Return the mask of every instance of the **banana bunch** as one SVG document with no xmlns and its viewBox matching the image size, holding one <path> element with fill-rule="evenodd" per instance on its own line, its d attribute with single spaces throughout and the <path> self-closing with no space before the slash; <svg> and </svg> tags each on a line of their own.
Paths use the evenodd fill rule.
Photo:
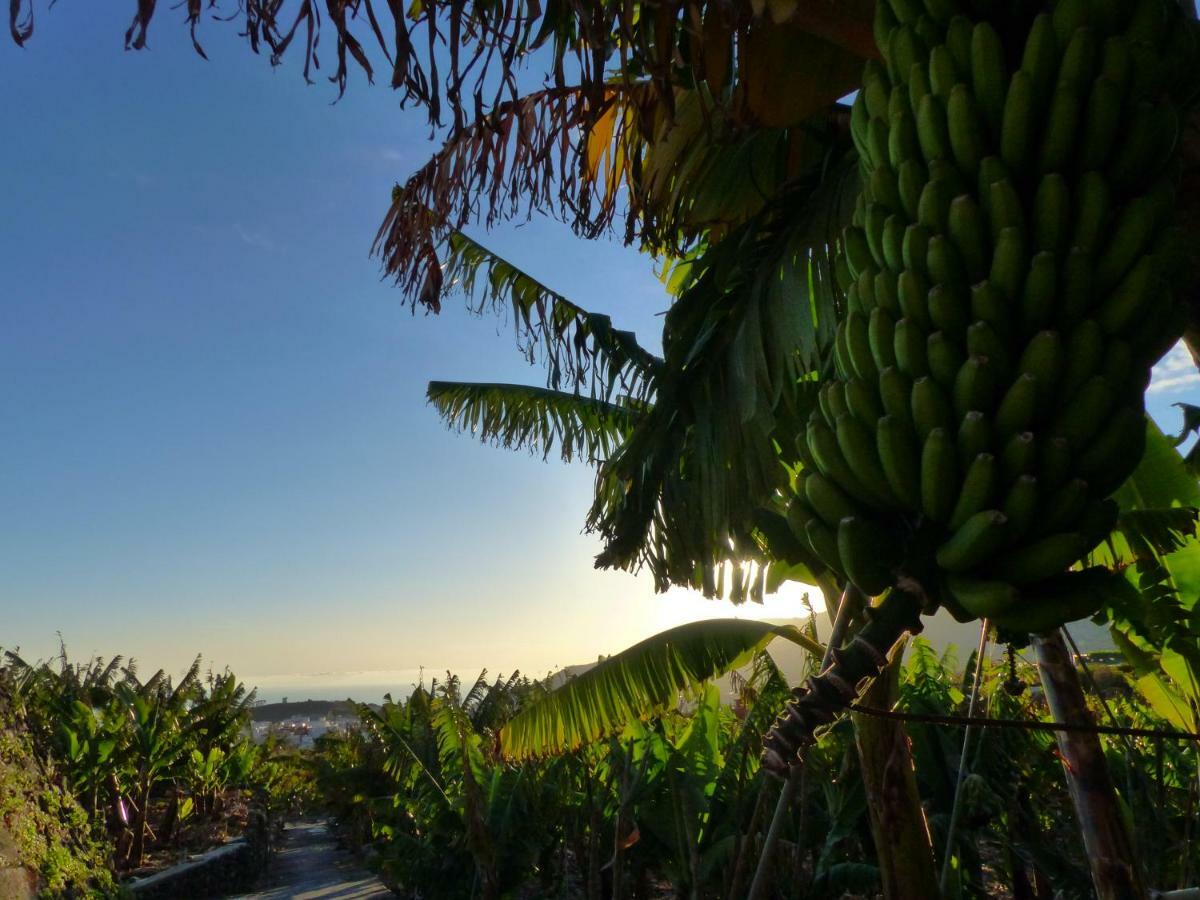
<svg viewBox="0 0 1200 900">
<path fill-rule="evenodd" d="M 870 594 L 879 594 L 908 574 L 962 621 L 985 617 L 1004 630 L 1035 633 L 1093 613 L 1105 599 L 1104 570 L 1068 571 L 1114 528 L 1117 507 L 1108 496 L 1133 472 L 1145 445 L 1144 396 L 1152 367 L 1183 332 L 1183 311 L 1171 292 L 1184 255 L 1174 226 L 1180 86 L 1191 82 L 1197 55 L 1195 32 L 1173 0 L 1059 0 L 1054 4 L 976 0 L 879 0 L 875 33 L 884 61 L 869 63 L 850 118 L 864 186 L 835 262 L 847 310 L 835 334 L 835 378 L 825 385 L 797 448 L 804 465 L 787 518 L 794 532 L 820 559 Z"/>
</svg>

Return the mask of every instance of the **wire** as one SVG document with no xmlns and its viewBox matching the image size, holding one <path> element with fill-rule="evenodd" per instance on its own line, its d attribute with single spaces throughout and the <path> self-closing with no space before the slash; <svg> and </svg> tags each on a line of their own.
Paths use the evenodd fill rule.
<svg viewBox="0 0 1200 900">
<path fill-rule="evenodd" d="M 989 728 L 1008 728 L 1055 732 L 1075 732 L 1155 738 L 1200 741 L 1200 734 L 1167 729 L 1153 729 L 1092 725 L 1057 722 L 1045 722 L 1017 719 L 1000 719 L 966 716 L 920 714 L 874 708 L 853 703 L 848 707 L 856 712 L 875 717 L 932 724 Z"/>
</svg>

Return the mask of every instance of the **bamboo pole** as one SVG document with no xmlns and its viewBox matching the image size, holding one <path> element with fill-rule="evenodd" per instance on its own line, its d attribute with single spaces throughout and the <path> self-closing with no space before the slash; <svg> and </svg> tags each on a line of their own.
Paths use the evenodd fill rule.
<svg viewBox="0 0 1200 900">
<path fill-rule="evenodd" d="M 1069 790 L 1075 809 L 1098 900 L 1143 900 L 1148 896 L 1136 864 L 1132 844 L 1098 735 L 1086 732 L 1059 732 L 1057 741 Z M 1033 637 L 1043 689 L 1053 718 L 1060 721 L 1093 724 L 1074 663 L 1060 631 Z"/>
</svg>

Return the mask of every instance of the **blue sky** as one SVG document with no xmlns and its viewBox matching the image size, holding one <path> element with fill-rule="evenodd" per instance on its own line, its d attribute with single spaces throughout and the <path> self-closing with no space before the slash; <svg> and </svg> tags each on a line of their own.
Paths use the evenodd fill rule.
<svg viewBox="0 0 1200 900">
<path fill-rule="evenodd" d="M 55 651 L 60 629 L 72 653 L 130 654 L 147 666 L 181 670 L 195 653 L 249 675 L 452 666 L 541 671 L 616 650 L 669 623 L 729 610 L 682 594 L 656 599 L 647 579 L 592 570 L 597 541 L 579 533 L 592 488 L 590 471 L 485 447 L 444 430 L 422 397 L 428 379 L 542 381 L 516 352 L 506 324 L 469 318 L 454 301 L 440 318 L 413 315 L 366 254 L 395 183 L 421 164 L 435 148 L 420 111 L 402 111 L 386 86 L 368 89 L 356 72 L 342 102 L 324 81 L 307 88 L 292 63 L 275 70 L 239 45 L 230 26 L 203 29 L 209 64 L 192 54 L 180 12 L 161 4 L 146 53 L 122 51 L 127 4 L 39 6 L 38 32 L 25 51 L 0 43 L 6 138 L 0 145 L 4 190 L 0 250 L 6 292 L 0 305 L 0 595 L 6 615 L 0 643 L 39 658 Z M 612 242 L 581 243 L 560 225 L 540 220 L 496 231 L 485 241 L 551 286 L 655 343 L 665 298 L 647 259 Z M 1183 362 L 1153 402 L 1157 412 L 1195 392 L 1194 372 Z M 798 611 L 793 599 L 768 610 L 775 614 Z"/>
<path fill-rule="evenodd" d="M 478 665 L 539 671 L 619 649 L 669 621 L 726 611 L 704 601 L 655 598 L 647 579 L 592 570 L 596 540 L 580 533 L 592 486 L 589 470 L 489 448 L 444 430 L 423 397 L 429 379 L 533 381 L 544 376 L 518 356 L 507 324 L 468 317 L 453 300 L 441 317 L 413 316 L 367 254 L 394 184 L 420 165 L 435 148 L 421 112 L 399 110 L 396 94 L 356 78 L 341 103 L 327 82 L 307 88 L 292 64 L 275 70 L 237 44 L 231 27 L 205 27 L 209 64 L 193 55 L 178 12 L 161 5 L 147 53 L 124 53 L 125 4 L 69 5 L 40 13 L 36 37 L 23 52 L 3 41 L 0 62 L 8 136 L 0 145 L 5 183 L 0 255 L 7 293 L 0 307 L 0 420 L 4 425 L 0 494 L 0 590 L 7 616 L 0 643 L 35 657 L 53 653 L 60 629 L 72 653 L 133 654 L 146 665 L 182 669 L 196 652 L 246 674 Z M 654 348 L 665 298 L 647 259 L 612 242 L 579 242 L 563 226 L 542 220 L 494 232 L 488 243 L 561 292 L 635 330 Z"/>
</svg>

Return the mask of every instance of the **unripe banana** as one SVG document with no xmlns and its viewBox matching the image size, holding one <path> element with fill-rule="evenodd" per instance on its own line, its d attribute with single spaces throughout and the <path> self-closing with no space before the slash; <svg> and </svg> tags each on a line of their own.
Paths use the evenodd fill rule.
<svg viewBox="0 0 1200 900">
<path fill-rule="evenodd" d="M 933 428 L 924 438 L 921 460 L 921 507 L 926 517 L 935 522 L 943 523 L 948 521 L 953 511 L 958 491 L 957 471 L 958 467 L 956 448 L 946 428 Z"/>
<path fill-rule="evenodd" d="M 1007 88 L 1009 81 L 1003 46 L 999 36 L 993 27 L 987 22 L 982 22 L 973 27 L 971 53 L 971 75 L 974 92 L 979 99 L 979 106 L 993 136 L 1000 136 L 1002 129 Z"/>
<path fill-rule="evenodd" d="M 1022 293 L 1029 264 L 1025 238 L 1022 229 L 1014 227 L 1003 228 L 1000 233 L 995 247 L 989 281 L 1000 296 L 1009 303 L 1015 303 L 1021 300 Z"/>
<path fill-rule="evenodd" d="M 857 379 L 852 379 L 844 382 L 844 392 L 847 410 L 850 414 L 868 428 L 874 428 L 877 421 L 883 412 L 879 399 L 874 390 L 874 383 L 869 388 L 866 383 Z"/>
<path fill-rule="evenodd" d="M 942 332 L 935 332 L 927 339 L 926 352 L 931 377 L 946 391 L 952 391 L 960 369 L 966 361 L 964 354 L 958 343 Z"/>
<path fill-rule="evenodd" d="M 851 313 L 845 319 L 846 345 L 853 374 L 863 381 L 872 384 L 876 382 L 878 373 L 871 350 L 868 331 L 868 323 L 866 317 L 860 313 Z"/>
<path fill-rule="evenodd" d="M 898 273 L 904 271 L 903 248 L 906 227 L 906 223 L 902 216 L 893 214 L 885 221 L 883 237 L 883 249 L 886 265 L 892 271 Z"/>
<path fill-rule="evenodd" d="M 1000 154 L 1005 164 L 1014 171 L 1022 171 L 1028 168 L 1032 157 L 1036 137 L 1034 130 L 1038 107 L 1033 80 L 1028 72 L 1020 71 L 1014 75 L 1009 86 L 1003 114 L 1000 137 Z"/>
<path fill-rule="evenodd" d="M 881 370 L 879 383 L 881 400 L 884 410 L 887 415 L 912 427 L 911 410 L 911 397 L 912 381 L 895 367 L 888 367 Z"/>
<path fill-rule="evenodd" d="M 938 284 L 932 287 L 927 296 L 927 309 L 933 327 L 947 334 L 956 340 L 960 339 L 966 328 L 969 311 L 968 293 L 964 287 Z"/>
<path fill-rule="evenodd" d="M 1073 479 L 1053 494 L 1049 499 L 1039 519 L 1036 534 L 1052 534 L 1074 527 L 1089 502 L 1089 487 L 1087 482 L 1081 479 Z"/>
<path fill-rule="evenodd" d="M 1029 430 L 1031 425 L 1035 422 L 1038 405 L 1038 390 L 1037 377 L 1026 373 L 1018 376 L 1005 394 L 999 405 L 994 423 L 997 436 L 1002 440 L 1006 440 L 1013 435 Z"/>
<path fill-rule="evenodd" d="M 1035 200 L 1033 221 L 1034 227 L 1033 249 L 1038 252 L 1045 251 L 1056 253 L 1065 250 L 1070 237 L 1071 219 L 1071 202 L 1070 191 L 1066 180 L 1061 174 L 1051 173 L 1043 178 L 1038 188 Z"/>
<path fill-rule="evenodd" d="M 1034 434 L 1028 431 L 1011 436 L 1004 447 L 1002 457 L 1002 465 L 1005 482 L 1012 483 L 1024 475 L 1033 475 L 1036 471 L 1038 458 L 1036 440 Z"/>
<path fill-rule="evenodd" d="M 983 135 L 983 123 L 973 95 L 966 85 L 958 84 L 951 91 L 947 107 L 947 122 L 951 149 L 955 162 L 966 177 L 973 181 L 977 176 L 980 162 L 987 155 Z"/>
<path fill-rule="evenodd" d="M 840 573 L 844 574 L 840 560 L 838 544 L 835 532 L 814 516 L 808 522 L 805 528 L 805 537 L 815 556 L 832 569 Z"/>
<path fill-rule="evenodd" d="M 1108 334 L 1119 334 L 1142 314 L 1163 285 L 1156 268 L 1156 259 L 1151 255 L 1143 255 L 1112 294 L 1101 305 L 1096 312 L 1096 318 L 1102 329 Z"/>
<path fill-rule="evenodd" d="M 858 514 L 859 507 L 835 482 L 818 472 L 810 472 L 804 481 L 803 490 L 809 508 L 830 528 L 836 528 L 843 518 Z"/>
<path fill-rule="evenodd" d="M 1089 550 L 1086 539 L 1076 531 L 1052 535 L 997 557 L 993 569 L 1007 580 L 1017 585 L 1027 585 L 1042 581 L 1063 572 Z"/>
<path fill-rule="evenodd" d="M 1028 35 L 1023 56 L 1021 71 L 1029 77 L 1031 84 L 1031 95 L 1035 98 L 1044 98 L 1049 96 L 1056 80 L 1059 62 L 1058 44 L 1051 15 L 1043 13 L 1034 20 Z"/>
<path fill-rule="evenodd" d="M 984 322 L 998 338 L 1002 339 L 1010 333 L 1010 323 L 1005 301 L 989 280 L 974 285 L 971 290 L 971 317 L 977 322 Z"/>
<path fill-rule="evenodd" d="M 944 45 L 932 48 L 929 58 L 929 81 L 933 95 L 944 104 L 948 103 L 953 89 L 960 79 L 955 62 L 949 48 Z"/>
<path fill-rule="evenodd" d="M 941 428 L 950 431 L 953 421 L 953 412 L 945 390 L 929 376 L 915 379 L 913 386 L 911 404 L 912 419 L 918 434 L 924 441 L 934 429 Z"/>
<path fill-rule="evenodd" d="M 991 249 L 988 242 L 987 228 L 982 212 L 972 195 L 962 194 L 950 203 L 947 224 L 949 237 L 958 251 L 970 283 L 977 283 L 987 275 L 990 262 Z"/>
<path fill-rule="evenodd" d="M 1161 179 L 1152 190 L 1132 200 L 1120 214 L 1112 231 L 1112 235 L 1097 263 L 1095 287 L 1098 292 L 1108 294 L 1131 269 L 1155 239 L 1174 206 L 1174 190 L 1169 180 Z"/>
<path fill-rule="evenodd" d="M 949 236 L 941 234 L 931 236 L 926 261 L 930 279 L 933 283 L 964 288 L 970 283 L 964 262 Z"/>
<path fill-rule="evenodd" d="M 928 179 L 928 174 L 920 158 L 910 158 L 901 164 L 898 171 L 898 189 L 902 212 L 911 221 L 916 221 L 920 195 Z"/>
<path fill-rule="evenodd" d="M 882 206 L 885 211 L 892 213 L 902 212 L 902 207 L 897 178 L 892 168 L 885 164 L 874 169 L 870 176 L 868 187 L 868 192 L 872 200 Z"/>
<path fill-rule="evenodd" d="M 992 410 L 994 406 L 998 387 L 997 380 L 987 357 L 979 356 L 971 356 L 961 366 L 956 376 L 953 387 L 954 408 L 956 413 L 960 418 L 973 410 Z"/>
<path fill-rule="evenodd" d="M 1090 439 L 1100 427 L 1113 406 L 1113 393 L 1103 376 L 1094 376 L 1085 383 L 1080 390 L 1064 408 L 1054 423 L 1052 430 L 1055 435 L 1065 438 L 1075 452 L 1082 452 Z"/>
<path fill-rule="evenodd" d="M 999 178 L 991 183 L 988 189 L 989 200 L 987 210 L 993 242 L 998 242 L 1008 228 L 1016 228 L 1025 236 L 1025 217 L 1023 205 L 1015 186 L 1010 178 Z"/>
<path fill-rule="evenodd" d="M 1123 90 L 1107 78 L 1102 76 L 1093 85 L 1088 99 L 1084 117 L 1083 138 L 1080 150 L 1080 167 L 1086 171 L 1102 169 L 1109 158 L 1120 126 L 1123 103 Z"/>
<path fill-rule="evenodd" d="M 919 325 L 911 319 L 903 318 L 896 323 L 894 334 L 894 347 L 898 370 L 910 379 L 917 379 L 929 375 L 929 369 L 926 349 L 927 341 L 925 333 Z"/>
<path fill-rule="evenodd" d="M 1020 592 L 1012 585 L 1002 581 L 992 581 L 951 574 L 946 577 L 946 586 L 961 606 L 975 618 L 986 619 L 1008 612 L 1018 605 L 1021 599 Z"/>
<path fill-rule="evenodd" d="M 968 327 L 966 334 L 966 346 L 969 355 L 986 357 L 990 362 L 994 373 L 999 379 L 1008 376 L 1012 367 L 1008 349 L 988 322 L 980 320 Z"/>
<path fill-rule="evenodd" d="M 905 232 L 902 253 L 904 268 L 914 271 L 923 277 L 928 275 L 927 261 L 930 237 L 929 229 L 919 223 L 909 225 Z"/>
<path fill-rule="evenodd" d="M 870 504 L 877 502 L 875 495 L 864 487 L 853 474 L 843 457 L 836 438 L 831 428 L 822 421 L 809 422 L 807 433 L 807 440 L 810 453 L 816 463 L 818 470 L 832 480 L 845 492 L 861 503 Z M 846 420 L 848 416 L 842 415 L 839 420 Z"/>
<path fill-rule="evenodd" d="M 1015 480 L 1008 492 L 1003 505 L 1003 511 L 1009 521 L 1009 542 L 1018 541 L 1028 533 L 1035 523 L 1039 505 L 1038 478 L 1028 475 L 1022 475 Z"/>
<path fill-rule="evenodd" d="M 951 150 L 946 115 L 937 96 L 932 93 L 922 98 L 917 113 L 918 138 L 922 153 L 927 163 L 937 160 L 951 159 Z"/>
<path fill-rule="evenodd" d="M 864 271 L 874 264 L 864 232 L 861 228 L 850 226 L 843 233 L 843 245 L 846 258 L 851 274 L 856 278 Z"/>
<path fill-rule="evenodd" d="M 851 582 L 869 596 L 879 595 L 893 585 L 894 578 L 886 562 L 887 552 L 891 547 L 891 540 L 889 535 L 862 516 L 848 516 L 841 521 L 837 529 L 837 549 L 844 571 Z"/>
<path fill-rule="evenodd" d="M 1029 273 L 1025 281 L 1022 297 L 1022 321 L 1025 329 L 1028 333 L 1052 324 L 1057 308 L 1058 275 L 1057 258 L 1054 253 L 1042 252 L 1035 255 L 1031 262 Z"/>
<path fill-rule="evenodd" d="M 1090 27 L 1081 27 L 1074 31 L 1068 42 L 1060 64 L 1058 79 L 1059 85 L 1068 84 L 1080 87 L 1091 82 L 1095 76 L 1100 50 L 1095 33 Z"/>
<path fill-rule="evenodd" d="M 1045 415 L 1055 403 L 1056 391 L 1065 363 L 1065 356 L 1060 336 L 1057 332 L 1047 330 L 1039 332 L 1031 338 L 1017 365 L 1018 372 L 1032 374 L 1037 378 L 1039 398 L 1039 414 Z"/>
<path fill-rule="evenodd" d="M 836 422 L 836 440 L 840 451 L 856 480 L 874 496 L 874 505 L 897 506 L 897 499 L 888 484 L 877 456 L 873 430 L 869 431 L 860 421 L 852 416 L 843 415 Z"/>
<path fill-rule="evenodd" d="M 951 186 L 947 180 L 932 177 L 924 187 L 918 202 L 918 221 L 931 235 L 947 232 L 949 208 L 952 199 Z"/>
<path fill-rule="evenodd" d="M 949 526 L 952 530 L 960 527 L 970 518 L 982 510 L 988 508 L 994 499 L 999 487 L 999 476 L 998 467 L 995 457 L 989 453 L 984 453 L 977 456 L 968 467 L 959 495 L 950 517 Z"/>
<path fill-rule="evenodd" d="M 876 435 L 877 448 L 881 464 L 889 485 L 906 510 L 915 512 L 921 509 L 920 484 L 920 463 L 921 451 L 914 432 L 908 422 L 890 415 L 886 415 L 878 419 Z"/>
<path fill-rule="evenodd" d="M 1064 350 L 1065 362 L 1065 370 L 1063 374 L 1062 391 L 1065 396 L 1074 396 L 1086 381 L 1093 376 L 1100 373 L 1104 362 L 1105 342 L 1103 331 L 1095 320 L 1087 319 L 1080 323 L 1073 331 Z"/>
<path fill-rule="evenodd" d="M 1079 474 L 1087 480 L 1094 493 L 1102 496 L 1119 487 L 1132 473 L 1141 457 L 1146 441 L 1146 425 L 1144 413 L 1137 407 L 1122 407 L 1114 412 L 1098 436 L 1087 446 L 1079 460 Z"/>
<path fill-rule="evenodd" d="M 1093 255 L 1079 247 L 1074 247 L 1067 255 L 1063 268 L 1059 322 L 1065 328 L 1073 328 L 1087 315 L 1094 300 L 1093 291 L 1094 259 Z"/>
<path fill-rule="evenodd" d="M 990 452 L 992 440 L 991 423 L 989 416 L 978 410 L 970 410 L 962 417 L 957 436 L 957 444 L 959 459 L 964 468 L 968 467 L 973 460 L 981 454 Z"/>
<path fill-rule="evenodd" d="M 897 275 L 889 271 L 877 273 L 873 282 L 873 305 L 885 311 L 895 319 L 902 315 L 898 299 L 897 282 Z"/>
<path fill-rule="evenodd" d="M 1091 6 L 1088 0 L 1059 0 L 1054 6 L 1052 18 L 1053 28 L 1057 46 L 1061 48 L 1067 47 L 1075 34 L 1081 29 L 1087 28 L 1091 21 Z"/>
<path fill-rule="evenodd" d="M 1068 441 L 1064 437 L 1052 436 L 1049 440 L 1043 441 L 1040 448 L 1039 473 L 1040 490 L 1048 493 L 1060 487 L 1069 479 L 1075 464 L 1075 457 Z"/>
<path fill-rule="evenodd" d="M 1080 177 L 1075 206 L 1075 233 L 1070 245 L 1092 251 L 1099 250 L 1101 237 L 1107 233 L 1108 216 L 1112 203 L 1112 195 L 1108 187 L 1108 180 L 1098 172 L 1088 171 Z"/>
<path fill-rule="evenodd" d="M 1039 170 L 1044 173 L 1059 172 L 1068 167 L 1079 136 L 1082 106 L 1079 88 L 1073 83 L 1068 82 L 1059 85 L 1054 92 L 1039 150 Z"/>
<path fill-rule="evenodd" d="M 961 525 L 947 541 L 940 546 L 935 556 L 939 567 L 951 574 L 969 571 L 990 559 L 1003 547 L 1006 534 L 1007 520 L 1003 513 L 997 510 L 987 510 L 977 513 Z"/>
<path fill-rule="evenodd" d="M 870 350 L 876 366 L 880 372 L 889 367 L 895 366 L 896 360 L 894 346 L 894 334 L 895 330 L 893 318 L 883 308 L 876 308 L 870 313 L 868 332 Z"/>
<path fill-rule="evenodd" d="M 950 21 L 947 27 L 946 44 L 949 48 L 959 80 L 964 80 L 969 77 L 972 67 L 973 24 L 966 16 L 956 15 Z"/>
</svg>

